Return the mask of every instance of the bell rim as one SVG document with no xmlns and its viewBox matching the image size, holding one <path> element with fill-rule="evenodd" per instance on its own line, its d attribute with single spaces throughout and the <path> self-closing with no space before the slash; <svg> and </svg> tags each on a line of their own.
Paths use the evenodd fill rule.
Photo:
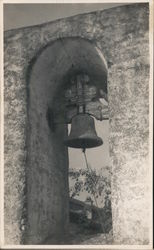
<svg viewBox="0 0 154 250">
<path fill-rule="evenodd" d="M 65 146 L 73 148 L 91 148 L 97 147 L 103 145 L 103 141 L 101 137 L 97 137 L 97 141 L 96 142 L 96 138 L 90 138 L 86 139 L 88 138 L 85 139 L 81 137 L 79 138 L 72 139 L 74 138 L 72 138 L 64 139 L 64 142 Z M 83 141 L 86 140 L 87 143 L 88 140 L 90 144 L 89 145 L 86 143 L 85 143 L 85 147 L 83 145 L 84 145 Z M 82 144 L 82 146 L 80 145 Z M 82 140 L 82 143 L 81 142 Z M 95 142 L 97 143 L 94 143 Z"/>
</svg>

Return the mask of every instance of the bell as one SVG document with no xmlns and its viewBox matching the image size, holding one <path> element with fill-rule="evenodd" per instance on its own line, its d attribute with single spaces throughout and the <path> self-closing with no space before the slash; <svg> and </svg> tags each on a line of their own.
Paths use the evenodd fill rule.
<svg viewBox="0 0 154 250">
<path fill-rule="evenodd" d="M 94 120 L 90 115 L 86 114 L 79 114 L 75 116 L 72 119 L 71 131 L 68 137 L 64 140 L 64 144 L 69 147 L 77 148 L 81 148 L 83 149 L 87 148 L 91 148 L 99 146 L 103 144 L 103 142 L 101 138 L 97 136 L 95 128 Z"/>
</svg>

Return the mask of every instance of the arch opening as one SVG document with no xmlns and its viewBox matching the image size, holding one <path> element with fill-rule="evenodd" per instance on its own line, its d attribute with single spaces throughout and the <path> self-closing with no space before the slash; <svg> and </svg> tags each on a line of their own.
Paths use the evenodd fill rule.
<svg viewBox="0 0 154 250">
<path fill-rule="evenodd" d="M 31 67 L 31 71 L 29 77 L 29 102 L 28 113 L 29 119 L 28 160 L 29 164 L 28 171 L 28 229 L 26 243 L 30 244 L 35 242 L 38 244 L 58 244 L 56 243 L 67 241 L 69 236 L 67 235 L 69 224 L 69 187 L 68 178 L 69 172 L 68 167 L 69 163 L 68 156 L 68 150 L 63 143 L 63 139 L 67 134 L 67 124 L 65 124 L 65 98 L 64 94 L 70 85 L 70 78 L 74 75 L 85 73 L 90 77 L 91 84 L 95 86 L 98 90 L 98 98 L 104 99 L 107 103 L 107 65 L 101 52 L 93 43 L 81 38 L 63 38 L 55 41 L 44 49 L 41 52 Z"/>
</svg>

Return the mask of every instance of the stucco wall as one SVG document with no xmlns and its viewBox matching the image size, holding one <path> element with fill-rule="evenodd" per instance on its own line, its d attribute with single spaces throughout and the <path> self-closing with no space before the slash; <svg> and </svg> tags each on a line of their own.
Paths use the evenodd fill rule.
<svg viewBox="0 0 154 250">
<path fill-rule="evenodd" d="M 55 171 L 56 162 L 58 158 L 55 152 L 63 152 L 63 148 L 53 149 L 55 141 L 52 134 L 48 135 L 49 131 L 43 120 L 44 114 L 44 105 L 36 112 L 35 108 L 28 114 L 29 99 L 27 97 L 27 70 L 30 63 L 37 53 L 41 49 L 49 43 L 61 37 L 81 37 L 89 40 L 99 47 L 107 61 L 109 69 L 108 82 L 108 94 L 110 110 L 110 154 L 113 172 L 112 184 L 113 235 L 115 244 L 148 244 L 149 213 L 148 198 L 149 192 L 147 180 L 149 167 L 148 162 L 148 140 L 149 136 L 148 123 L 148 109 L 149 105 L 148 98 L 149 75 L 148 28 L 148 4 L 135 4 L 82 15 L 80 15 L 37 26 L 21 29 L 9 31 L 5 33 L 5 141 L 5 242 L 11 244 L 18 244 L 22 243 L 25 237 L 25 229 L 22 224 L 27 225 L 28 212 L 29 210 L 25 210 L 25 203 L 29 202 L 26 208 L 30 209 L 31 204 L 27 192 L 30 188 L 29 183 L 27 186 L 27 169 L 33 173 L 33 163 L 36 170 L 37 168 L 37 162 L 42 161 L 42 156 L 33 157 L 34 155 L 32 150 L 33 146 L 39 147 L 40 143 L 39 138 L 44 145 L 44 139 L 39 129 L 47 131 L 48 138 L 48 142 L 46 146 L 50 146 L 50 158 L 46 153 L 49 147 L 44 149 L 45 153 L 43 161 L 52 160 L 51 170 L 47 169 L 47 174 L 43 173 L 43 178 L 44 182 L 50 183 L 50 172 L 54 171 L 53 186 L 57 182 L 61 181 L 63 171 Z M 50 226 L 37 233 L 33 228 L 35 233 L 34 237 L 30 237 L 34 244 L 44 241 L 48 233 Z M 34 135 L 39 135 L 38 140 L 30 144 L 27 134 L 31 128 Z M 40 188 L 41 179 L 39 183 L 38 191 L 42 190 L 40 196 L 43 200 L 44 191 L 47 196 L 47 185 L 42 184 Z M 38 129 L 38 130 L 29 127 L 30 116 Z M 57 199 L 61 199 L 59 193 L 59 187 L 56 188 Z M 34 118 L 37 114 L 42 123 L 37 124 L 38 120 Z M 36 93 L 34 88 L 31 92 L 34 98 Z M 62 201 L 58 200 L 60 205 L 59 209 L 62 209 Z M 59 166 L 61 166 L 61 160 L 59 159 Z M 67 190 L 67 183 L 64 190 Z M 46 95 L 45 91 L 41 94 Z M 43 167 L 40 171 L 44 171 Z"/>
</svg>

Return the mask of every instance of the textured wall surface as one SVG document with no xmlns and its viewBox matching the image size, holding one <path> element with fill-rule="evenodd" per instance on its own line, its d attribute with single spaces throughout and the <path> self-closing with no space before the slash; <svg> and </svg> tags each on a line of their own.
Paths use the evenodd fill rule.
<svg viewBox="0 0 154 250">
<path fill-rule="evenodd" d="M 56 58 L 55 47 L 50 47 L 42 52 L 38 57 L 30 70 L 29 88 L 28 117 L 29 124 L 28 157 L 29 160 L 28 165 L 29 169 L 27 175 L 28 185 L 27 183 L 28 191 L 28 227 L 26 239 L 26 243 L 41 242 L 43 237 L 45 239 L 49 237 L 51 238 L 51 243 L 57 243 L 65 237 L 66 237 L 65 233 L 68 228 L 68 201 L 69 197 L 68 184 L 68 160 L 67 149 L 63 143 L 63 138 L 67 131 L 63 124 L 53 124 L 54 120 L 49 115 L 49 110 L 52 106 L 53 101 L 57 87 L 60 85 L 59 80 L 59 73 L 56 78 L 57 70 L 56 72 Z M 58 96 L 57 95 L 56 102 L 57 107 L 60 104 Z"/>
<path fill-rule="evenodd" d="M 61 214 L 63 202 L 61 198 L 63 186 L 67 191 L 67 183 L 61 182 L 64 172 L 61 168 L 65 153 L 58 157 L 56 152 L 64 152 L 60 142 L 54 148 L 55 135 L 50 133 L 44 118 L 48 97 L 45 102 L 44 94 L 48 96 L 47 90 L 43 89 L 44 82 L 39 82 L 39 75 L 35 74 L 35 70 L 31 77 L 29 88 L 31 95 L 27 96 L 28 81 L 26 81 L 28 68 L 32 60 L 41 48 L 61 37 L 81 37 L 92 41 L 102 52 L 108 64 L 109 69 L 108 82 L 108 92 L 110 111 L 110 154 L 113 171 L 112 184 L 113 235 L 115 244 L 148 244 L 149 236 L 148 232 L 149 226 L 149 192 L 147 179 L 149 170 L 148 159 L 148 118 L 149 75 L 148 42 L 148 4 L 135 4 L 77 16 L 37 26 L 5 32 L 5 158 L 5 243 L 14 244 L 21 244 L 26 237 L 26 227 L 31 226 L 27 222 L 32 218 L 33 227 L 28 236 L 30 241 L 36 244 L 44 241 L 53 226 L 44 227 L 42 214 L 50 213 L 49 217 L 54 221 L 53 214 L 49 212 L 48 208 L 41 205 L 44 201 L 42 197 L 51 197 L 52 201 L 56 203 L 53 208 L 60 208 L 59 214 Z M 40 208 L 40 218 L 34 216 L 30 206 L 35 203 L 30 194 L 33 187 L 37 197 L 36 189 L 40 194 L 40 207 L 35 208 L 36 214 Z M 35 155 L 41 144 L 44 145 L 44 155 Z M 37 165 L 41 160 L 43 164 L 37 172 Z M 33 178 L 38 180 L 38 184 L 31 185 Z M 37 103 L 31 102 L 31 99 L 40 98 Z M 65 128 L 56 128 L 63 134 Z M 59 200 L 55 202 L 54 189 Z M 45 139 L 42 135 L 43 130 L 47 131 Z M 38 93 L 36 80 L 42 93 Z M 46 168 L 51 159 L 51 169 Z M 38 231 L 35 223 L 40 220 Z M 25 176 L 30 176 L 28 170 L 32 174 L 31 179 Z M 55 171 L 57 163 L 60 169 Z M 53 189 L 48 188 L 51 182 Z M 30 106 L 32 111 L 27 112 Z M 30 132 L 34 135 L 29 138 Z M 41 108 L 36 110 L 36 106 Z M 51 173 L 55 173 L 54 178 Z"/>
</svg>

